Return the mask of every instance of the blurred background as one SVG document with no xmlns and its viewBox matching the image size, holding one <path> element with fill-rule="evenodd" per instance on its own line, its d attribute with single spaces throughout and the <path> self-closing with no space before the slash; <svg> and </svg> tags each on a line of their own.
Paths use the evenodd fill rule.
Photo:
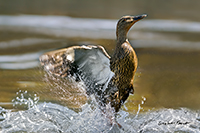
<svg viewBox="0 0 200 133">
<path fill-rule="evenodd" d="M 149 16 L 136 24 L 129 33 L 129 39 L 137 53 L 139 61 L 139 67 L 136 75 L 135 84 L 135 94 L 129 98 L 124 108 L 129 112 L 136 113 L 139 107 L 144 111 L 161 108 L 173 108 L 186 107 L 192 109 L 200 109 L 199 101 L 200 93 L 200 60 L 200 18 L 199 14 L 200 10 L 200 1 L 190 0 L 147 0 L 122 0 L 113 0 L 109 1 L 105 0 L 36 0 L 18 0 L 12 1 L 0 0 L 0 106 L 11 110 L 16 101 L 16 97 L 24 99 L 18 95 L 23 92 L 23 94 L 29 92 L 32 97 L 39 97 L 40 101 L 48 101 L 62 103 L 72 108 L 78 108 L 82 105 L 84 98 L 73 101 L 65 97 L 69 94 L 61 95 L 62 91 L 59 87 L 55 87 L 52 82 L 45 80 L 45 75 L 40 66 L 38 58 L 44 52 L 74 45 L 91 44 L 100 45 L 104 46 L 108 53 L 112 55 L 115 45 L 115 29 L 117 21 L 122 15 L 136 15 L 145 13 Z M 77 93 L 73 94 L 69 96 L 78 98 Z M 60 85 L 61 88 L 68 87 Z M 38 95 L 31 95 L 33 93 Z"/>
<path fill-rule="evenodd" d="M 14 2 L 10 1 L 1 0 L 0 3 L 1 8 L 0 10 L 0 14 L 9 15 L 31 14 L 32 15 L 56 15 L 69 16 L 81 18 L 96 18 L 117 19 L 126 14 L 130 14 L 135 15 L 133 14 L 149 13 L 149 19 L 176 19 L 196 21 L 200 21 L 200 18 L 198 17 L 199 7 L 200 2 L 192 0 L 193 1 L 187 0 L 168 0 L 167 2 L 164 0 L 152 0 L 148 1 L 142 0 L 138 1 L 134 0 L 124 0 L 123 2 L 119 0 L 112 1 L 100 0 L 95 1 L 91 0 L 86 0 L 82 1 L 76 0 L 58 0 L 60 1 L 54 0 L 33 0 L 35 1 L 27 0 L 18 0 Z"/>
</svg>

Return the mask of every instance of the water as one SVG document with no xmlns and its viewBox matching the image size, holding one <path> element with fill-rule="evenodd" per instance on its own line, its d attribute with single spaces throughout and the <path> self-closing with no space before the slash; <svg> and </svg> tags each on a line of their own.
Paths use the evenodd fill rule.
<svg viewBox="0 0 200 133">
<path fill-rule="evenodd" d="M 23 91 L 19 90 L 19 92 L 16 92 L 16 96 L 15 99 L 12 100 L 13 106 L 15 108 L 21 109 L 19 108 L 25 109 L 29 109 L 36 105 L 38 103 L 39 99 L 40 98 L 36 95 L 38 94 L 32 94 L 32 95 L 27 92 L 28 91 Z"/>
<path fill-rule="evenodd" d="M 21 15 L 17 16 L 8 16 L 2 15 L 0 18 L 0 81 L 0 122 L 0 131 L 5 132 L 142 132 L 199 132 L 200 128 L 199 121 L 199 108 L 200 110 L 199 98 L 200 94 L 199 89 L 200 70 L 199 53 L 200 46 L 199 33 L 199 22 L 176 20 L 150 20 L 146 19 L 135 25 L 129 34 L 129 39 L 136 51 L 139 59 L 139 67 L 136 74 L 135 83 L 135 94 L 131 95 L 117 115 L 117 121 L 122 125 L 123 129 L 118 128 L 116 125 L 110 125 L 107 119 L 98 108 L 94 99 L 89 97 L 85 93 L 84 86 L 81 82 L 77 83 L 72 78 L 62 79 L 53 77 L 44 72 L 39 63 L 39 56 L 45 52 L 74 45 L 88 44 L 102 44 L 111 56 L 115 46 L 115 26 L 117 20 L 103 19 L 85 19 L 60 16 Z M 81 21 L 83 25 L 78 25 Z"/>
<path fill-rule="evenodd" d="M 98 108 L 92 108 L 88 104 L 84 105 L 82 112 L 75 112 L 66 107 L 57 104 L 47 103 L 43 103 L 24 111 L 12 112 L 5 112 L 1 113 L 6 120 L 0 122 L 2 130 L 2 132 L 63 132 L 86 132 L 91 133 L 96 132 L 100 133 L 101 132 L 137 132 L 144 133 L 167 132 L 199 132 L 200 125 L 200 121 L 199 112 L 190 110 L 185 108 L 177 109 L 162 109 L 155 111 L 151 111 L 145 114 L 141 114 L 137 116 L 133 115 L 121 110 L 118 114 L 117 121 L 122 125 L 123 129 L 119 128 L 115 125 L 110 125 L 105 117 Z"/>
</svg>

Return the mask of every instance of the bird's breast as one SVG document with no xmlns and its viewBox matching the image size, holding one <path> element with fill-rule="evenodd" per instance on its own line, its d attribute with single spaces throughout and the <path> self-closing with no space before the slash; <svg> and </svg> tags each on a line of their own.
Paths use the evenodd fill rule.
<svg viewBox="0 0 200 133">
<path fill-rule="evenodd" d="M 131 45 L 127 42 L 125 43 L 124 43 L 119 47 L 117 48 L 113 57 L 111 61 L 111 69 L 115 74 L 115 76 L 117 84 L 122 84 L 126 85 L 131 84 L 131 83 L 133 80 L 135 72 L 137 68 L 137 57 L 135 52 Z"/>
</svg>

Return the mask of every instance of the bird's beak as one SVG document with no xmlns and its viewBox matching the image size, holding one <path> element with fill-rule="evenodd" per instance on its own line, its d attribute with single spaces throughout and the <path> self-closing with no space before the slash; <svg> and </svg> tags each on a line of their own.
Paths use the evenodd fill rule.
<svg viewBox="0 0 200 133">
<path fill-rule="evenodd" d="M 143 14 L 141 15 L 133 16 L 133 20 L 136 21 L 138 21 L 148 16 L 146 15 L 148 14 Z"/>
</svg>

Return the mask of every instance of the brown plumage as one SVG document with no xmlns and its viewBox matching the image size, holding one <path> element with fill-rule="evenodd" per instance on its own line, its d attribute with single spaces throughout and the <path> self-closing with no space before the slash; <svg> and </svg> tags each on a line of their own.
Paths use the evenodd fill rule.
<svg viewBox="0 0 200 133">
<path fill-rule="evenodd" d="M 121 106 L 129 96 L 129 93 L 133 93 L 134 90 L 133 87 L 134 76 L 136 71 L 138 62 L 136 54 L 134 50 L 130 44 L 127 39 L 127 33 L 134 23 L 148 16 L 144 14 L 145 15 L 131 16 L 124 16 L 118 21 L 116 33 L 117 37 L 117 42 L 115 50 L 113 56 L 110 58 L 103 47 L 90 45 L 91 46 L 75 46 L 67 48 L 46 53 L 40 57 L 41 64 L 43 65 L 46 70 L 52 74 L 62 77 L 67 77 L 65 76 L 71 75 L 75 76 L 79 79 L 84 81 L 87 87 L 87 95 L 95 94 L 97 100 L 101 106 L 101 109 L 104 109 L 106 105 L 110 103 L 111 107 L 115 108 L 115 112 L 118 112 Z"/>
<path fill-rule="evenodd" d="M 129 94 L 134 92 L 133 84 L 135 72 L 136 72 L 138 63 L 137 56 L 134 50 L 129 42 L 127 38 L 127 33 L 134 23 L 140 20 L 145 17 L 147 16 L 145 15 L 141 15 L 137 16 L 124 16 L 118 21 L 116 34 L 117 38 L 117 42 L 115 51 L 111 59 L 111 63 L 110 65 L 111 69 L 115 74 L 114 78 L 112 80 L 113 83 L 117 86 L 118 90 L 115 94 L 111 101 L 112 106 L 114 107 L 116 112 L 119 111 L 120 108 L 122 103 L 124 103 L 127 98 L 128 98 Z"/>
</svg>

